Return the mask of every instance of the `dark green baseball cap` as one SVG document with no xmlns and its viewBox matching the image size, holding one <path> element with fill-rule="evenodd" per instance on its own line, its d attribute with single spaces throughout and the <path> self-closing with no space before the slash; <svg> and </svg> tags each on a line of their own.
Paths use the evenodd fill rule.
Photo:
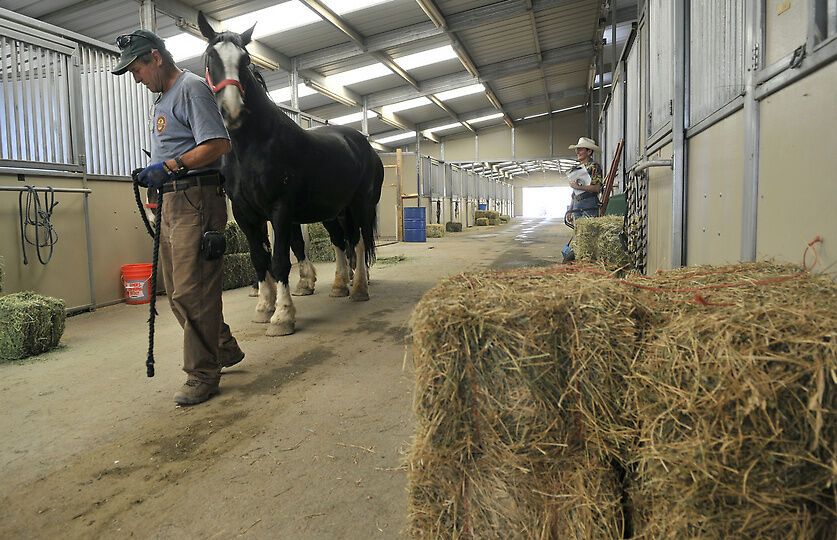
<svg viewBox="0 0 837 540">
<path fill-rule="evenodd" d="M 154 49 L 161 50 L 165 50 L 165 43 L 161 38 L 151 31 L 141 29 L 128 34 L 118 36 L 116 40 L 117 45 L 121 51 L 120 57 L 116 67 L 111 71 L 115 75 L 120 75 L 125 73 L 133 61 L 140 56 L 149 52 Z"/>
</svg>

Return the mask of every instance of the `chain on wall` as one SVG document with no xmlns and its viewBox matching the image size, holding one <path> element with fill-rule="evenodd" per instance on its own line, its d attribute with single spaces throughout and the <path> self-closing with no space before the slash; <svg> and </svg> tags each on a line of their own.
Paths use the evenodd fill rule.
<svg viewBox="0 0 837 540">
<path fill-rule="evenodd" d="M 646 270 L 647 248 L 648 202 L 648 182 L 646 173 L 629 175 L 626 187 L 626 198 L 627 208 L 624 227 L 627 237 L 628 251 L 632 258 L 634 266 L 638 271 L 644 274 Z"/>
</svg>

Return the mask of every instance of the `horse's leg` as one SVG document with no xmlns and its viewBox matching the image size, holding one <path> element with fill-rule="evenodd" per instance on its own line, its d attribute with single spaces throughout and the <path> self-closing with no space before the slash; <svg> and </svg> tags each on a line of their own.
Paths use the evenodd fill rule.
<svg viewBox="0 0 837 540">
<path fill-rule="evenodd" d="M 233 205 L 233 213 L 237 222 L 247 238 L 252 263 L 256 271 L 258 282 L 258 298 L 253 321 L 259 323 L 267 323 L 272 315 L 276 298 L 276 290 L 275 281 L 268 271 L 270 264 L 270 247 L 268 239 L 266 223 L 262 221 L 253 222 L 252 218 L 248 218 L 245 213 Z"/>
<path fill-rule="evenodd" d="M 305 245 L 302 233 L 302 225 L 297 226 L 292 226 L 291 237 L 291 248 L 298 262 L 300 278 L 295 289 L 292 294 L 295 296 L 303 296 L 313 294 L 316 280 L 316 271 L 314 265 L 305 257 Z"/>
<path fill-rule="evenodd" d="M 295 325 L 295 308 L 292 301 L 289 286 L 289 278 L 291 266 L 290 253 L 290 247 L 293 225 L 289 219 L 281 219 L 282 212 L 275 212 L 272 220 L 274 233 L 274 247 L 271 272 L 277 281 L 276 285 L 275 311 L 270 319 L 270 323 L 266 332 L 266 336 L 279 336 L 293 334 Z"/>
<path fill-rule="evenodd" d="M 345 247 L 345 233 L 336 219 L 322 222 L 328 232 L 335 252 L 336 262 L 336 267 L 334 280 L 330 294 L 331 297 L 341 297 L 348 296 L 349 292 L 348 287 L 349 280 L 348 273 L 348 262 Z"/>
<path fill-rule="evenodd" d="M 360 238 L 354 249 L 355 254 L 355 258 L 357 262 L 356 272 L 352 281 L 351 300 L 356 301 L 365 301 L 369 300 L 368 287 L 368 271 L 365 254 L 366 255 L 364 238 Z"/>
</svg>

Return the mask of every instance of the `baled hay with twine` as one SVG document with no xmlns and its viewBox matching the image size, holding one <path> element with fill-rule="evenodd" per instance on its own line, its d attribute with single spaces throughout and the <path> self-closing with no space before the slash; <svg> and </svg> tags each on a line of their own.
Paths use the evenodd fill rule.
<svg viewBox="0 0 837 540">
<path fill-rule="evenodd" d="M 474 214 L 475 219 L 479 219 L 483 218 L 488 219 L 487 211 L 485 210 L 476 210 Z"/>
<path fill-rule="evenodd" d="M 483 217 L 475 218 L 475 222 L 476 226 L 488 226 L 489 222 L 488 218 Z"/>
<path fill-rule="evenodd" d="M 499 212 L 490 210 L 489 210 L 485 212 L 485 217 L 489 219 L 490 220 L 499 220 Z"/>
<path fill-rule="evenodd" d="M 661 324 L 653 329 L 629 379 L 630 399 L 639 424 L 638 441 L 631 461 L 636 474 L 631 491 L 635 506 L 635 534 L 644 538 L 748 538 L 803 539 L 830 538 L 837 529 L 837 289 L 829 278 L 800 272 L 798 267 L 755 263 L 715 268 L 687 268 L 648 278 L 635 277 L 632 282 L 654 297 Z"/>
<path fill-rule="evenodd" d="M 497 218 L 488 218 L 488 224 L 494 226 L 498 225 L 500 224 L 500 220 Z"/>
<path fill-rule="evenodd" d="M 648 314 L 630 300 L 634 292 L 605 276 L 581 272 L 583 265 L 461 276 L 443 281 L 421 299 L 412 319 L 416 368 L 416 412 L 419 425 L 411 456 L 411 530 L 415 537 L 544 538 L 621 538 L 623 519 L 616 472 L 609 464 L 613 456 L 622 456 L 632 436 L 622 405 L 626 391 L 624 375 L 636 352 L 637 334 Z"/>
<path fill-rule="evenodd" d="M 462 223 L 460 222 L 448 222 L 445 224 L 445 228 L 446 232 L 461 232 L 462 230 Z"/>
<path fill-rule="evenodd" d="M 233 253 L 224 255 L 222 270 L 222 290 L 227 290 L 239 288 L 256 283 L 257 279 L 256 273 L 249 253 Z"/>
<path fill-rule="evenodd" d="M 623 234 L 624 224 L 624 218 L 621 216 L 602 216 L 594 219 L 597 220 L 599 229 L 596 243 L 597 247 L 596 249 L 598 261 L 609 267 L 623 267 L 631 264 L 631 258 L 627 250 L 627 237 Z"/>
<path fill-rule="evenodd" d="M 510 217 L 509 215 L 501 215 L 500 214 L 499 219 L 501 223 L 505 223 L 509 222 L 511 218 Z"/>
<path fill-rule="evenodd" d="M 444 236 L 445 231 L 445 227 L 440 224 L 428 224 L 426 227 L 426 238 L 440 238 Z"/>
<path fill-rule="evenodd" d="M 575 233 L 572 243 L 572 247 L 575 254 L 576 260 L 590 262 L 598 260 L 598 245 L 597 241 L 600 229 L 598 218 L 586 217 L 574 219 Z"/>
<path fill-rule="evenodd" d="M 0 297 L 0 321 L 4 321 L 0 328 L 0 361 L 16 360 L 43 353 L 56 347 L 59 343 L 65 327 L 65 304 L 63 300 L 45 296 L 31 292 L 19 292 Z"/>
<path fill-rule="evenodd" d="M 337 259 L 328 233 L 324 226 L 320 223 L 312 223 L 307 225 L 308 235 L 308 240 L 305 247 L 306 257 L 313 262 L 333 262 Z"/>
<path fill-rule="evenodd" d="M 226 226 L 224 233 L 224 235 L 226 242 L 225 254 L 249 253 L 249 245 L 246 236 L 235 221 L 229 221 Z"/>
</svg>

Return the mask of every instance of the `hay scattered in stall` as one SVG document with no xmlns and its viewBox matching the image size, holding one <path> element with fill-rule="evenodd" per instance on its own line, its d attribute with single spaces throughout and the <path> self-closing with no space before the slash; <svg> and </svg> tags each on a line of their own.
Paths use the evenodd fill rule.
<svg viewBox="0 0 837 540">
<path fill-rule="evenodd" d="M 256 273 L 251 261 L 250 253 L 233 253 L 224 255 L 222 273 L 223 273 L 222 286 L 222 290 L 229 290 L 251 285 L 257 281 Z"/>
<path fill-rule="evenodd" d="M 0 297 L 0 329 L 0 361 L 16 360 L 43 353 L 56 347 L 59 343 L 65 327 L 65 304 L 63 300 L 40 295 L 33 292 L 19 292 Z"/>
<path fill-rule="evenodd" d="M 486 226 L 490 223 L 489 222 L 488 218 L 482 217 L 475 219 L 475 225 L 478 226 Z"/>
<path fill-rule="evenodd" d="M 723 267 L 686 268 L 645 279 L 637 277 L 632 280 L 645 286 L 652 285 L 656 312 L 662 316 L 659 327 L 654 328 L 628 379 L 631 408 L 636 411 L 639 428 L 632 466 L 636 473 L 631 492 L 635 507 L 636 534 L 646 538 L 827 538 L 837 530 L 837 289 L 831 278 L 801 273 L 798 267 L 753 263 Z"/>
<path fill-rule="evenodd" d="M 426 227 L 426 238 L 440 238 L 444 236 L 445 231 L 445 227 L 440 224 L 428 224 Z"/>
<path fill-rule="evenodd" d="M 246 236 L 235 221 L 229 221 L 226 226 L 224 233 L 226 244 L 226 254 L 249 253 L 249 245 Z"/>
<path fill-rule="evenodd" d="M 613 456 L 622 456 L 631 438 L 622 404 L 626 389 L 623 374 L 635 354 L 636 334 L 648 314 L 629 300 L 634 292 L 606 276 L 579 272 L 580 266 L 458 276 L 443 281 L 428 293 L 417 306 L 412 319 L 416 373 L 415 409 L 419 424 L 410 456 L 410 531 L 415 538 L 622 538 L 623 517 L 617 470 L 608 465 Z"/>
<path fill-rule="evenodd" d="M 336 256 L 327 231 L 321 223 L 312 223 L 307 225 L 308 235 L 308 240 L 306 243 L 306 257 L 313 262 L 336 262 Z"/>
<path fill-rule="evenodd" d="M 461 232 L 462 230 L 462 223 L 458 222 L 448 222 L 445 224 L 445 228 L 446 232 Z"/>
</svg>

